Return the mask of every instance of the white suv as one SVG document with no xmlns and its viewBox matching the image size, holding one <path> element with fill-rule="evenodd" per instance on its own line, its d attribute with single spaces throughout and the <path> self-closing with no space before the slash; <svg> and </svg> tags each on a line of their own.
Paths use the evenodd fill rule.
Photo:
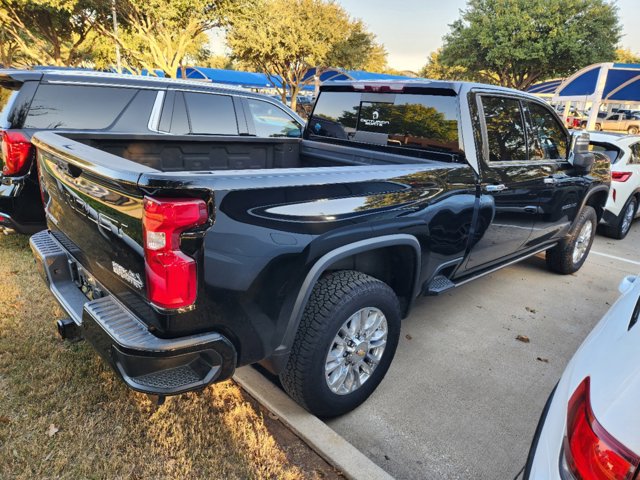
<svg viewBox="0 0 640 480">
<path fill-rule="evenodd" d="M 640 195 L 640 136 L 634 135 L 633 136 L 608 133 L 590 133 L 591 149 L 608 155 L 611 160 L 612 182 L 602 221 L 602 233 L 613 238 L 622 239 L 627 235 L 633 221 L 639 215 Z"/>
</svg>

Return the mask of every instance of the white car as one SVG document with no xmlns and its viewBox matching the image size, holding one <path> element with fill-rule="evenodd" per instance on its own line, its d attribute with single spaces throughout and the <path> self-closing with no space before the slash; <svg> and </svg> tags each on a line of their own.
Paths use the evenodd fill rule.
<svg viewBox="0 0 640 480">
<path fill-rule="evenodd" d="M 640 136 L 608 133 L 590 133 L 590 139 L 591 149 L 608 155 L 611 160 L 612 182 L 602 221 L 602 231 L 605 235 L 618 239 L 622 239 L 627 235 L 633 221 L 640 213 L 638 206 L 640 202 Z"/>
<path fill-rule="evenodd" d="M 587 337 L 570 362 L 546 405 L 536 432 L 525 468 L 524 479 L 541 480 L 607 480 L 611 479 L 630 480 L 639 478 L 640 470 L 640 323 L 638 319 L 640 311 L 640 277 L 628 276 L 623 279 L 619 288 L 622 295 Z"/>
</svg>

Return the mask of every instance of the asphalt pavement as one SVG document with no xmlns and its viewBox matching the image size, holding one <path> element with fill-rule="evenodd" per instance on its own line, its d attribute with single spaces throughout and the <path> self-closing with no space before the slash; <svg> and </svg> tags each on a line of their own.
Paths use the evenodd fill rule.
<svg viewBox="0 0 640 480">
<path fill-rule="evenodd" d="M 386 378 L 364 405 L 348 414 L 328 422 L 329 426 L 390 474 L 399 479 L 513 479 L 523 467 L 539 416 L 548 396 L 575 350 L 618 296 L 617 286 L 624 275 L 640 273 L 640 223 L 638 219 L 626 239 L 617 241 L 598 235 L 584 267 L 574 275 L 562 276 L 546 271 L 543 256 L 534 257 L 458 288 L 442 296 L 419 299 L 410 317 L 404 321 L 398 351 Z M 528 337 L 528 343 L 518 340 L 518 336 Z"/>
</svg>

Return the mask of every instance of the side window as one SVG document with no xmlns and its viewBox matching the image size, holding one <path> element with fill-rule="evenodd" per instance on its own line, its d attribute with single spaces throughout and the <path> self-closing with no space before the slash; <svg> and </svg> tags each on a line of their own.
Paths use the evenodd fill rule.
<svg viewBox="0 0 640 480">
<path fill-rule="evenodd" d="M 529 158 L 531 160 L 565 160 L 567 155 L 568 141 L 565 131 L 561 126 L 554 115 L 548 109 L 541 105 L 531 102 L 526 102 L 526 115 L 528 127 L 528 131 L 531 135 Z"/>
<path fill-rule="evenodd" d="M 231 96 L 214 94 L 185 92 L 184 95 L 188 112 L 191 128 L 191 133 L 195 134 L 238 135 L 238 129 L 236 115 Z"/>
<path fill-rule="evenodd" d="M 270 103 L 254 99 L 247 99 L 250 112 L 255 128 L 255 132 L 258 137 L 301 137 L 301 125 L 288 115 L 281 109 Z"/>
<path fill-rule="evenodd" d="M 24 128 L 51 129 L 72 129 L 95 130 L 105 129 L 112 125 L 136 94 L 137 89 L 112 87 L 92 86 L 41 84 L 37 90 L 25 121 Z"/>
<path fill-rule="evenodd" d="M 170 131 L 172 134 L 185 135 L 189 134 L 191 130 L 190 130 L 188 117 L 183 94 L 182 92 L 176 92 L 174 97 L 173 108 L 170 126 Z"/>
<path fill-rule="evenodd" d="M 503 97 L 496 97 L 482 96 L 482 102 L 487 133 L 489 152 L 489 160 L 493 162 L 502 161 L 518 161 L 527 159 L 526 138 L 519 100 Z"/>
<path fill-rule="evenodd" d="M 640 164 L 640 143 L 635 143 L 630 147 L 631 151 L 631 155 L 628 164 Z"/>
</svg>

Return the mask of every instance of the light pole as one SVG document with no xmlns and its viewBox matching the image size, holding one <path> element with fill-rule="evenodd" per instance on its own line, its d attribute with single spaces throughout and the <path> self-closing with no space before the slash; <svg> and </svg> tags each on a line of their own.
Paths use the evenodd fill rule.
<svg viewBox="0 0 640 480">
<path fill-rule="evenodd" d="M 115 43 L 116 63 L 118 73 L 122 73 L 121 62 L 120 49 L 118 37 L 118 25 L 116 7 L 116 0 L 112 0 L 111 4 L 112 10 L 113 30 L 115 39 Z"/>
</svg>

